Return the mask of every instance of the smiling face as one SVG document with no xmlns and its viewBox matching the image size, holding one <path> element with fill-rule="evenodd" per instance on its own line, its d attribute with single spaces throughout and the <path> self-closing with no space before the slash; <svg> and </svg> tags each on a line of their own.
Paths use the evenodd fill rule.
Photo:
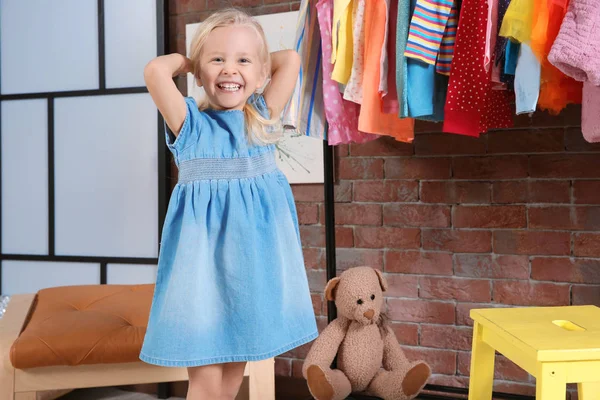
<svg viewBox="0 0 600 400">
<path fill-rule="evenodd" d="M 261 55 L 261 38 L 252 27 L 240 25 L 232 25 L 224 27 L 218 27 L 211 31 L 202 49 L 199 64 L 198 85 L 203 86 L 211 105 L 219 109 L 242 109 L 251 95 L 264 84 L 266 77 L 266 62 Z"/>
</svg>

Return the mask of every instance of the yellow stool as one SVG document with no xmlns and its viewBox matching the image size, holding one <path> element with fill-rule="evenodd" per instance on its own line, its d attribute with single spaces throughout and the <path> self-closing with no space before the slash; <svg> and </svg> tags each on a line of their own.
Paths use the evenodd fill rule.
<svg viewBox="0 0 600 400">
<path fill-rule="evenodd" d="M 536 378 L 536 400 L 564 400 L 566 396 L 566 383 L 578 383 L 579 400 L 600 400 L 600 308 L 593 306 L 571 306 L 564 307 L 472 309 L 470 315 L 475 322 L 474 326 L 470 378 L 469 400 L 488 400 L 492 398 L 495 350 L 502 354 Z"/>
</svg>

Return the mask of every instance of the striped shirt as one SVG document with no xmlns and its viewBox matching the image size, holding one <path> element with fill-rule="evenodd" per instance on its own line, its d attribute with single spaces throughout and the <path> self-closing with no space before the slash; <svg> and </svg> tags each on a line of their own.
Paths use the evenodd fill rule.
<svg viewBox="0 0 600 400">
<path fill-rule="evenodd" d="M 456 2 L 453 5 L 448 19 L 439 51 L 436 64 L 436 72 L 445 75 L 450 75 L 451 64 L 454 54 L 454 49 L 459 16 L 458 13 L 458 8 Z"/>
<path fill-rule="evenodd" d="M 435 65 L 437 57 L 451 11 L 453 4 L 453 0 L 417 0 L 411 21 L 407 46 L 404 55 L 408 57 L 420 60 L 428 64 Z"/>
<path fill-rule="evenodd" d="M 308 136 L 325 139 L 326 123 L 324 110 L 323 91 L 321 38 L 316 9 L 316 0 L 302 0 L 300 7 L 296 32 L 295 49 L 301 57 L 301 64 L 298 79 L 293 94 L 284 111 L 282 121 L 285 129 L 294 131 Z"/>
</svg>

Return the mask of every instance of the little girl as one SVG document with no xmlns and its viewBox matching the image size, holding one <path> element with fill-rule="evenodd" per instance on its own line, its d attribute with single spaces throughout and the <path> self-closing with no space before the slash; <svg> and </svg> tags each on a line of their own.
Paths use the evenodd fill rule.
<svg viewBox="0 0 600 400">
<path fill-rule="evenodd" d="M 155 291 L 146 334 L 140 356 L 143 361 L 161 366 L 188 367 L 189 379 L 188 400 L 233 400 L 240 387 L 246 362 L 270 358 L 313 340 L 318 334 L 305 271 L 295 204 L 288 181 L 276 165 L 273 143 L 277 140 L 274 125 L 293 91 L 299 71 L 300 59 L 294 51 L 281 51 L 269 54 L 263 30 L 257 22 L 242 12 L 230 9 L 218 12 L 202 22 L 192 41 L 190 59 L 178 54 L 170 54 L 153 59 L 145 68 L 144 75 L 149 92 L 171 131 L 166 134 L 167 144 L 179 169 L 179 180 L 172 193 L 163 229 Z M 200 108 L 192 97 L 182 97 L 171 77 L 191 71 L 207 95 Z M 270 80 L 263 92 L 259 93 L 270 74 Z"/>
</svg>

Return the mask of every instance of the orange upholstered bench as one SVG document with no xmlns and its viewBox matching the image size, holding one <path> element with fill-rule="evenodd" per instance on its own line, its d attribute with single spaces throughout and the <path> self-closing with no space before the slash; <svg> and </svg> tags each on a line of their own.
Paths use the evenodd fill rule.
<svg viewBox="0 0 600 400">
<path fill-rule="evenodd" d="M 186 368 L 159 367 L 141 362 L 138 357 L 144 337 L 153 293 L 154 285 L 86 285 L 58 287 L 40 290 L 37 294 L 12 296 L 5 314 L 0 321 L 0 400 L 35 400 L 40 392 L 66 389 L 137 384 L 146 383 L 184 381 L 188 379 Z M 247 364 L 245 375 L 249 377 L 249 400 L 274 400 L 274 360 L 272 359 Z"/>
</svg>

